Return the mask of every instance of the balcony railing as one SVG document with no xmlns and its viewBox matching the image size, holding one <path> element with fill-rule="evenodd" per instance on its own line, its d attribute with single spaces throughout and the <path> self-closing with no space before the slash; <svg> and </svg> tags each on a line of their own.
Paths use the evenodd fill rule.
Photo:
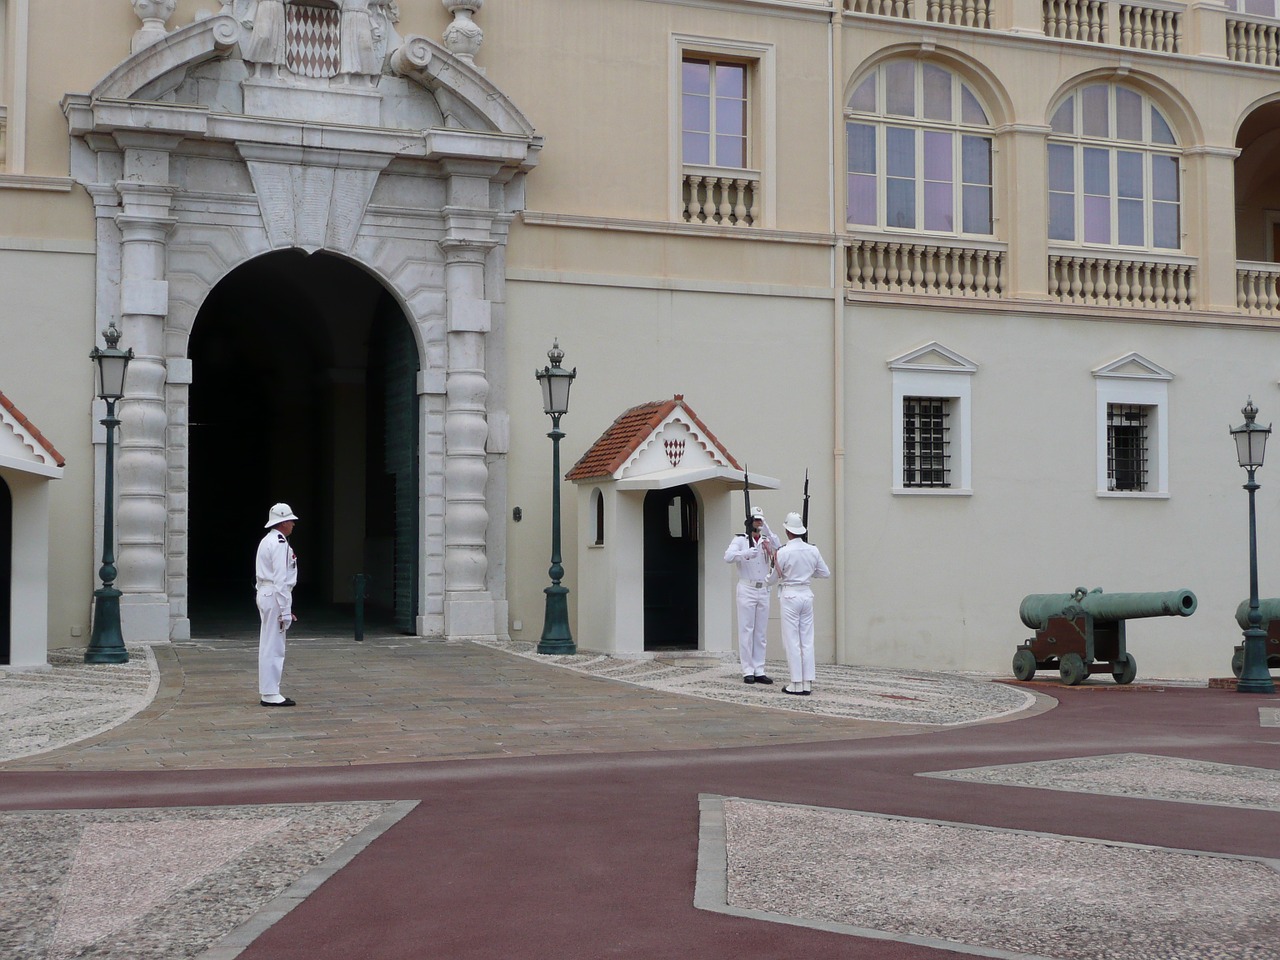
<svg viewBox="0 0 1280 960">
<path fill-rule="evenodd" d="M 1190 259 L 1118 258 L 1070 253 L 1050 253 L 1048 267 L 1048 295 L 1063 303 L 1079 305 L 1119 307 L 1138 309 L 1191 310 L 1196 298 L 1194 265 Z"/>
<path fill-rule="evenodd" d="M 991 27 L 993 0 L 844 0 L 846 12 L 905 19 L 915 19 L 921 12 L 927 22 L 984 29 Z"/>
<path fill-rule="evenodd" d="M 1249 315 L 1275 317 L 1280 315 L 1280 263 L 1237 262 L 1237 307 Z"/>
<path fill-rule="evenodd" d="M 1107 32 L 1106 3 L 1102 0 L 1043 0 L 1043 19 L 1045 35 L 1052 38 L 1103 43 L 1107 43 Z"/>
<path fill-rule="evenodd" d="M 1003 248 L 972 245 L 960 242 L 953 244 L 936 244 L 918 240 L 854 239 L 848 248 L 846 260 L 846 278 L 849 290 L 907 294 L 984 298 L 1001 298 L 1004 255 Z"/>
<path fill-rule="evenodd" d="M 760 171 L 689 166 L 685 165 L 683 176 L 682 199 L 682 214 L 685 222 L 730 226 L 749 226 L 758 222 L 760 214 Z"/>
<path fill-rule="evenodd" d="M 1226 20 L 1227 38 L 1227 57 L 1236 62 L 1266 66 L 1280 66 L 1280 25 L 1274 19 L 1233 14 Z"/>
</svg>

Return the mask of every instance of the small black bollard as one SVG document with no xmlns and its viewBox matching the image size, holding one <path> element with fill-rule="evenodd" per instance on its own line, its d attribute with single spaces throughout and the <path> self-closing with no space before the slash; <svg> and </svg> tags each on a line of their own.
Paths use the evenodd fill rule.
<svg viewBox="0 0 1280 960">
<path fill-rule="evenodd" d="M 371 578 L 363 574 L 358 574 L 353 577 L 355 609 L 355 617 L 354 638 L 356 642 L 362 642 L 364 638 L 364 601 L 366 597 L 366 587 Z"/>
</svg>

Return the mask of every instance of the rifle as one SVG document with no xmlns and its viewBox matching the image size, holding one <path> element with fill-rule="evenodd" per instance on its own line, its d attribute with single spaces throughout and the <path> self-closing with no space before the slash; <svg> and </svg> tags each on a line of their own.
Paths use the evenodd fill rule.
<svg viewBox="0 0 1280 960">
<path fill-rule="evenodd" d="M 745 533 L 749 542 L 752 532 L 753 523 L 748 482 L 749 482 L 749 475 L 744 466 L 744 477 L 743 486 L 745 513 L 745 522 L 744 520 Z"/>
<path fill-rule="evenodd" d="M 807 543 L 809 540 L 807 529 L 809 525 L 809 502 L 810 498 L 809 491 L 809 477 L 807 468 L 806 468 L 804 481 L 803 494 L 802 523 L 806 530 L 801 539 Z"/>
</svg>

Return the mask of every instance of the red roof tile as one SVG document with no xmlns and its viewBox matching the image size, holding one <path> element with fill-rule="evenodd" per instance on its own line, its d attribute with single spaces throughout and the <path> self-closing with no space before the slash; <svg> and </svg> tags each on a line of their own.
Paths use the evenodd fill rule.
<svg viewBox="0 0 1280 960">
<path fill-rule="evenodd" d="M 65 467 L 65 459 L 34 425 L 3 392 L 0 392 L 0 405 L 12 415 L 32 436 L 45 452 L 51 456 L 58 467 Z"/>
<path fill-rule="evenodd" d="M 574 481 L 612 476 L 638 448 L 643 441 L 679 406 L 709 443 L 725 457 L 735 470 L 741 466 L 706 427 L 684 400 L 683 394 L 676 394 L 672 400 L 646 402 L 624 411 L 568 472 L 565 479 Z"/>
</svg>

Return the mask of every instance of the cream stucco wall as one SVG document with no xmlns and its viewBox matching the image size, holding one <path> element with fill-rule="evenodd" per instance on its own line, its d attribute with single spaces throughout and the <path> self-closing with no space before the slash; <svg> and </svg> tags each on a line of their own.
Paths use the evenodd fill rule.
<svg viewBox="0 0 1280 960">
<path fill-rule="evenodd" d="M 48 485 L 49 521 L 49 568 L 51 572 L 47 621 L 50 647 L 86 644 L 94 573 L 93 449 L 90 443 L 94 368 L 86 350 L 69 349 L 68 344 L 92 344 L 93 256 L 73 243 L 39 250 L 0 249 L 0 290 L 5 291 L 0 309 L 7 347 L 0 350 L 0 387 L 67 460 L 62 479 Z"/>
</svg>

